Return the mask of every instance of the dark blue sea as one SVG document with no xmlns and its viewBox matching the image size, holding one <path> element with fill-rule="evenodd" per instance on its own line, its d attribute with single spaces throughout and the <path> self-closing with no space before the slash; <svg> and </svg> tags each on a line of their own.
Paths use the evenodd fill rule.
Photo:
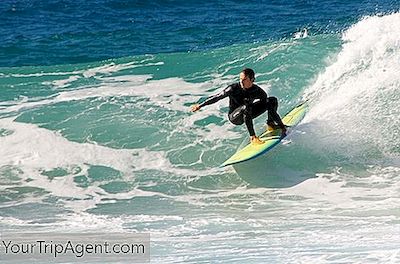
<svg viewBox="0 0 400 264">
<path fill-rule="evenodd" d="M 119 1 L 108 0 L 76 1 L 16 1 L 5 0 L 0 2 L 0 233 L 99 233 L 150 233 L 152 263 L 400 263 L 400 1 L 195 1 L 191 0 Z M 245 66 L 256 70 L 256 83 L 279 101 L 278 112 L 283 115 L 299 103 L 308 100 L 309 109 L 301 123 L 273 150 L 253 160 L 224 168 L 218 166 L 249 141 L 245 126 L 234 126 L 227 120 L 228 100 L 222 100 L 195 113 L 190 113 L 190 107 L 238 80 L 238 74 Z M 0 260 L 12 263 L 27 263 L 6 254 L 4 244 L 0 244 Z M 267 115 L 254 119 L 256 131 L 260 135 Z M 49 259 L 40 263 L 54 263 Z"/>
<path fill-rule="evenodd" d="M 35 0 L 15 1 L 4 0 L 0 5 L 0 63 L 1 67 L 32 65 L 48 65 L 90 62 L 136 55 L 181 52 L 205 51 L 237 44 L 254 43 L 291 38 L 293 34 L 305 28 L 313 35 L 341 32 L 365 16 L 391 13 L 399 10 L 399 1 L 255 1 L 200 1 L 184 0 L 128 1 L 97 0 L 93 1 L 39 1 Z"/>
</svg>

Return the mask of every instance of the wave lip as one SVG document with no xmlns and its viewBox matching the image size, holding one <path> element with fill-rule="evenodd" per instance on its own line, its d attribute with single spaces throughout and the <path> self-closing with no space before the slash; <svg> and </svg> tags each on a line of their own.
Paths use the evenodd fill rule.
<svg viewBox="0 0 400 264">
<path fill-rule="evenodd" d="M 344 152 L 350 157 L 358 156 L 363 158 L 385 156 L 396 156 L 400 154 L 400 107 L 400 53 L 400 27 L 396 26 L 400 24 L 400 13 L 394 13 L 389 15 L 366 17 L 345 31 L 342 36 L 342 49 L 331 63 L 318 77 L 314 84 L 305 91 L 305 97 L 312 99 L 312 106 L 309 113 L 305 118 L 305 122 L 313 122 L 320 133 L 317 139 L 321 148 L 332 147 L 338 152 Z"/>
</svg>

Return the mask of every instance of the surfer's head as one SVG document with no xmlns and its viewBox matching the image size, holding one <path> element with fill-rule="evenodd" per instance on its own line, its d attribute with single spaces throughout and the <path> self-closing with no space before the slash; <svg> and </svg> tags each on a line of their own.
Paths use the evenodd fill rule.
<svg viewBox="0 0 400 264">
<path fill-rule="evenodd" d="M 248 68 L 246 68 L 241 71 L 239 76 L 240 78 L 240 84 L 243 89 L 247 89 L 253 86 L 253 83 L 255 79 L 255 73 L 252 69 Z"/>
</svg>

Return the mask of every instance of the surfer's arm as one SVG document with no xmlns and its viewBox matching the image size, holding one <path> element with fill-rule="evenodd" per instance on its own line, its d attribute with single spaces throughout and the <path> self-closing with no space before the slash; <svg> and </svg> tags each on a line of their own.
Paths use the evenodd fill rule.
<svg viewBox="0 0 400 264">
<path fill-rule="evenodd" d="M 229 96 L 232 91 L 232 87 L 230 86 L 229 86 L 223 90 L 219 93 L 211 96 L 209 97 L 203 102 L 199 104 L 196 104 L 191 107 L 192 111 L 194 112 L 207 105 L 210 105 L 215 103 L 222 99 L 223 99 Z"/>
</svg>

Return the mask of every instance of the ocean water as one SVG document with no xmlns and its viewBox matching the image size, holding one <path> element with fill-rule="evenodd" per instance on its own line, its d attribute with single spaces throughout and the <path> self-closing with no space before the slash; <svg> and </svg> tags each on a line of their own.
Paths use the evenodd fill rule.
<svg viewBox="0 0 400 264">
<path fill-rule="evenodd" d="M 4 1 L 0 5 L 0 229 L 4 232 L 142 232 L 151 234 L 151 263 L 400 263 L 400 22 L 399 1 L 250 1 L 218 1 L 211 3 L 196 1 L 87 1 Z M 271 152 L 252 161 L 226 168 L 217 167 L 248 140 L 245 126 L 234 126 L 227 121 L 227 100 L 222 101 L 191 114 L 188 107 L 238 80 L 238 74 L 243 67 L 255 68 L 256 83 L 279 100 L 281 115 L 303 100 L 310 100 L 310 109 L 303 121 L 284 142 Z M 260 116 L 255 122 L 257 131 L 261 132 L 265 118 Z"/>
</svg>

